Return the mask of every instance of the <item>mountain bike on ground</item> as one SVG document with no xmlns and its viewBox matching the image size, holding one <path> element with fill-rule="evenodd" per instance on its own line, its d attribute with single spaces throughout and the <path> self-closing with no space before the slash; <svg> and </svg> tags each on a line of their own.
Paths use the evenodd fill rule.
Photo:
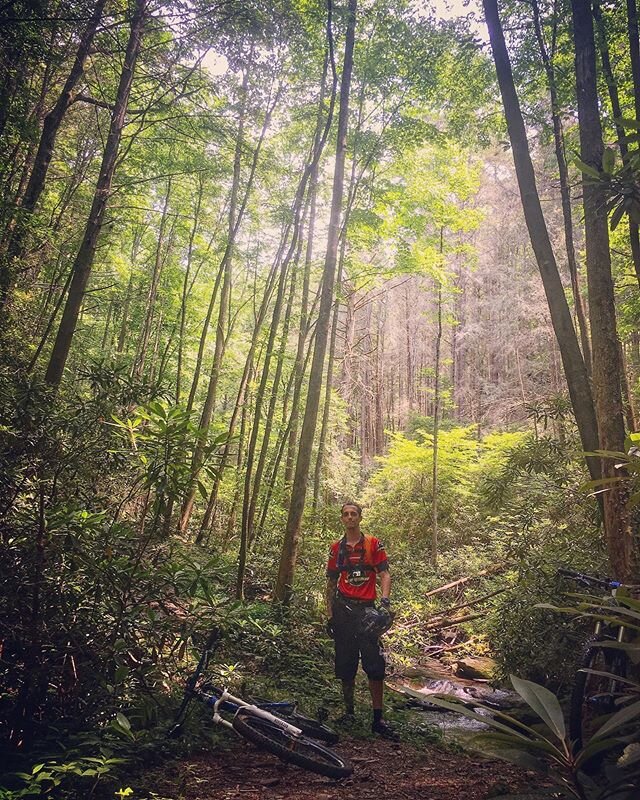
<svg viewBox="0 0 640 800">
<path fill-rule="evenodd" d="M 628 680 L 632 673 L 631 661 L 623 646 L 628 639 L 628 627 L 622 624 L 615 610 L 619 605 L 615 595 L 621 587 L 634 588 L 608 578 L 600 578 L 567 569 L 559 569 L 558 574 L 589 590 L 605 590 L 609 595 L 603 599 L 601 609 L 603 618 L 596 618 L 593 632 L 585 647 L 575 679 L 570 702 L 569 721 L 569 734 L 578 749 L 589 740 L 604 721 L 604 717 L 620 709 L 621 705 L 629 699 L 634 681 Z"/>
<path fill-rule="evenodd" d="M 194 700 L 201 702 L 211 709 L 214 723 L 230 729 L 260 748 L 267 750 L 287 763 L 291 763 L 313 772 L 337 779 L 348 777 L 353 771 L 348 761 L 326 745 L 338 742 L 338 735 L 322 722 L 298 713 L 294 701 L 269 701 L 261 700 L 251 703 L 233 695 L 224 688 L 216 686 L 206 681 L 205 674 L 211 658 L 222 637 L 221 631 L 215 627 L 210 633 L 200 657 L 197 667 L 187 680 L 183 699 L 168 735 L 173 738 L 181 733 L 190 704 Z"/>
</svg>

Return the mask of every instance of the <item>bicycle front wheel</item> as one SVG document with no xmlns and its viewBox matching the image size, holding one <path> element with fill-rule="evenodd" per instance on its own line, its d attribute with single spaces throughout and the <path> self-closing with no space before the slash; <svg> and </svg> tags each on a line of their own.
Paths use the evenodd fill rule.
<svg viewBox="0 0 640 800">
<path fill-rule="evenodd" d="M 614 713 L 619 707 L 618 702 L 624 697 L 626 685 L 624 681 L 615 678 L 625 678 L 627 674 L 626 655 L 613 649 L 600 646 L 596 640 L 585 650 L 580 670 L 577 674 L 571 697 L 569 724 L 570 738 L 574 740 L 578 749 L 590 739 L 604 722 L 606 717 Z M 591 671 L 606 673 L 606 675 L 595 674 Z"/>
<path fill-rule="evenodd" d="M 272 753 L 285 762 L 289 762 L 308 770 L 325 776 L 338 779 L 347 777 L 353 772 L 349 762 L 330 749 L 303 736 L 297 736 L 280 727 L 277 723 L 254 715 L 243 709 L 233 718 L 233 727 L 243 737 L 255 745 Z"/>
<path fill-rule="evenodd" d="M 284 719 L 291 724 L 301 729 L 304 735 L 313 739 L 318 740 L 330 745 L 338 744 L 340 736 L 334 730 L 315 719 L 306 716 L 295 711 L 286 714 L 276 714 Z"/>
</svg>

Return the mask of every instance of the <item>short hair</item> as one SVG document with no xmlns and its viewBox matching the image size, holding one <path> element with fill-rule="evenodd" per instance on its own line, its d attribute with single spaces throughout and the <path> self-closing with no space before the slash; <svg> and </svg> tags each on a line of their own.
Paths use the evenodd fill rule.
<svg viewBox="0 0 640 800">
<path fill-rule="evenodd" d="M 363 511 L 361 505 L 356 502 L 350 501 L 343 503 L 341 507 L 341 516 L 344 511 L 345 507 L 352 506 L 350 507 L 355 507 L 358 511 L 360 516 L 362 516 Z"/>
</svg>

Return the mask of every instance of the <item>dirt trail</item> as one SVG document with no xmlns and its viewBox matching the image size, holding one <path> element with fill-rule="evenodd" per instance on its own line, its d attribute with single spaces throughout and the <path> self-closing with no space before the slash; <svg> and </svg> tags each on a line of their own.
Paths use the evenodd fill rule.
<svg viewBox="0 0 640 800">
<path fill-rule="evenodd" d="M 349 779 L 338 782 L 309 773 L 295 767 L 282 765 L 275 757 L 242 743 L 230 750 L 197 755 L 168 765 L 162 773 L 146 774 L 146 785 L 160 796 L 177 800 L 331 800 L 454 800 L 480 800 L 525 794 L 535 782 L 531 774 L 502 762 L 482 759 L 471 755 L 450 753 L 430 745 L 418 748 L 407 744 L 396 744 L 383 741 L 345 739 L 336 749 L 351 760 L 355 771 Z"/>
</svg>

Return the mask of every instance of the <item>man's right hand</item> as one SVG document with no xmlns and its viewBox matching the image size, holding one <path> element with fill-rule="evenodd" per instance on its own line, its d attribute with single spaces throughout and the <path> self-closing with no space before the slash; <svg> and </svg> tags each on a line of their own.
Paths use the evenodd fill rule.
<svg viewBox="0 0 640 800">
<path fill-rule="evenodd" d="M 334 627 L 332 618 L 331 618 L 327 620 L 326 625 L 326 631 L 329 637 L 333 639 L 335 635 Z"/>
</svg>

